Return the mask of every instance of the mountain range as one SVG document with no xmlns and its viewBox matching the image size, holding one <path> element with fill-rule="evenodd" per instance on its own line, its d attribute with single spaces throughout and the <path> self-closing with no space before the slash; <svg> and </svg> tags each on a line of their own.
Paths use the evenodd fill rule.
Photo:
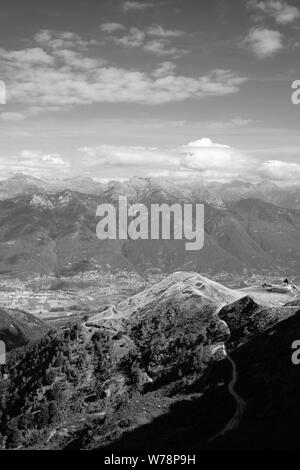
<svg viewBox="0 0 300 470">
<path fill-rule="evenodd" d="M 239 180 L 235 180 L 226 183 L 214 182 L 205 182 L 195 179 L 172 182 L 166 178 L 142 178 L 134 177 L 123 182 L 112 182 L 103 183 L 96 181 L 91 177 L 75 176 L 62 179 L 41 179 L 21 173 L 18 173 L 9 178 L 0 180 L 0 199 L 8 199 L 23 194 L 32 194 L 36 192 L 55 193 L 66 190 L 74 191 L 79 193 L 100 195 L 100 194 L 120 191 L 120 193 L 130 195 L 145 191 L 147 187 L 165 187 L 168 192 L 181 192 L 181 196 L 185 195 L 189 198 L 199 196 L 203 199 L 204 197 L 217 205 L 221 205 L 228 202 L 237 201 L 243 198 L 257 198 L 274 204 L 282 207 L 300 209 L 300 184 L 282 187 L 268 180 L 255 183 Z"/>
<path fill-rule="evenodd" d="M 0 180 L 0 200 L 3 200 L 21 195 L 29 194 L 33 194 L 36 192 L 55 193 L 69 189 L 88 194 L 98 194 L 101 192 L 103 185 L 94 181 L 92 178 L 84 177 L 77 177 L 61 179 L 44 180 L 21 173 L 18 173 L 7 179 Z"/>
<path fill-rule="evenodd" d="M 76 187 L 77 191 L 69 189 L 48 191 L 39 180 L 17 175 L 12 186 L 6 182 L 2 182 L 2 195 L 6 191 L 6 198 L 0 201 L 0 272 L 17 274 L 50 273 L 71 275 L 83 271 L 96 269 L 111 270 L 123 268 L 144 275 L 155 272 L 169 273 L 179 270 L 197 271 L 210 276 L 220 273 L 242 273 L 246 275 L 276 273 L 299 275 L 300 246 L 299 242 L 300 220 L 300 209 L 282 207 L 258 198 L 244 197 L 226 202 L 219 196 L 200 185 L 185 186 L 159 179 L 145 179 L 137 178 L 124 182 L 113 182 L 101 187 L 96 195 L 95 182 L 85 180 L 86 186 L 80 181 L 72 181 L 72 187 Z M 100 203 L 116 204 L 121 195 L 127 196 L 129 203 L 140 203 L 149 208 L 151 204 L 205 203 L 205 247 L 199 251 L 185 251 L 185 240 L 99 240 L 96 236 L 96 209 Z M 8 198 L 7 194 L 18 188 L 21 194 Z"/>
</svg>

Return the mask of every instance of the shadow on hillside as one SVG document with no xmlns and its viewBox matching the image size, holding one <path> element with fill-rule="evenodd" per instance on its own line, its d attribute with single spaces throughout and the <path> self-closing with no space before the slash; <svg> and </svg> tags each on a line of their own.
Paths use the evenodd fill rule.
<svg viewBox="0 0 300 470">
<path fill-rule="evenodd" d="M 227 390 L 227 385 L 225 384 L 206 393 L 201 398 L 189 398 L 178 401 L 170 407 L 169 412 L 155 419 L 148 424 L 142 425 L 135 429 L 124 433 L 121 438 L 99 449 L 104 452 L 136 450 L 140 451 L 151 450 L 165 450 L 184 451 L 205 448 L 208 439 L 221 429 L 233 415 L 235 410 L 235 403 Z"/>
</svg>

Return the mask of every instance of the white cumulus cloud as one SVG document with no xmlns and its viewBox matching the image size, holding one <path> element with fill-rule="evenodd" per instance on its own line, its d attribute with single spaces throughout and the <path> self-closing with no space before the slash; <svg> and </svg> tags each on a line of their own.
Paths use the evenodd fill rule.
<svg viewBox="0 0 300 470">
<path fill-rule="evenodd" d="M 265 15 L 271 17 L 280 25 L 287 25 L 292 23 L 300 19 L 300 11 L 298 7 L 289 4 L 281 0 L 269 0 L 265 1 L 253 0 L 248 1 L 248 7 L 253 10 L 259 11 Z"/>
<path fill-rule="evenodd" d="M 104 23 L 100 25 L 100 30 L 103 32 L 111 34 L 117 31 L 121 31 L 126 29 L 127 28 L 123 25 L 119 23 L 112 22 L 110 23 Z"/>
<path fill-rule="evenodd" d="M 60 174 L 68 174 L 70 170 L 70 164 L 63 159 L 62 156 L 57 153 L 44 153 L 38 150 L 21 150 L 18 154 L 9 156 L 0 156 L 0 172 L 3 177 L 11 175 L 18 172 L 29 174 L 38 177 L 56 177 L 58 171 Z"/>
<path fill-rule="evenodd" d="M 282 34 L 278 31 L 271 30 L 264 28 L 253 28 L 242 42 L 242 45 L 249 47 L 259 59 L 267 58 L 273 56 L 284 48 L 284 38 Z"/>
<path fill-rule="evenodd" d="M 262 164 L 260 169 L 261 175 L 265 178 L 278 181 L 288 181 L 293 182 L 291 181 L 300 182 L 300 164 L 298 163 L 279 161 L 281 160 L 269 160 Z"/>
<path fill-rule="evenodd" d="M 43 48 L 39 47 L 30 49 L 10 50 L 0 49 L 1 69 L 8 91 L 8 103 L 27 105 L 23 114 L 35 115 L 43 111 L 51 111 L 68 110 L 76 106 L 100 103 L 139 103 L 149 105 L 157 105 L 173 102 L 178 102 L 190 99 L 200 99 L 227 95 L 239 92 L 241 86 L 247 81 L 246 77 L 239 76 L 230 70 L 214 70 L 204 75 L 192 77 L 175 73 L 175 67 L 172 62 L 166 62 L 151 72 L 142 72 L 137 70 L 111 66 L 100 57 L 89 57 L 85 52 L 84 46 L 87 41 L 71 33 L 52 33 L 47 30 L 43 30 L 35 36 L 35 40 L 44 44 Z M 119 39 L 131 47 L 142 43 L 144 39 L 144 33 L 132 27 L 127 36 Z M 162 55 L 172 52 L 166 48 L 166 43 L 158 43 L 157 52 Z M 82 48 L 75 51 L 74 46 L 78 42 L 82 44 Z M 50 38 L 50 43 L 45 39 Z"/>
<path fill-rule="evenodd" d="M 157 148 L 137 147 L 122 147 L 110 145 L 102 145 L 94 147 L 87 147 L 79 148 L 83 156 L 82 162 L 86 167 L 94 172 L 100 171 L 100 168 L 104 168 L 113 167 L 120 170 L 129 169 L 137 174 L 142 176 L 175 174 L 184 178 L 188 175 L 202 174 L 204 178 L 211 179 L 222 179 L 238 177 L 242 173 L 255 167 L 256 163 L 236 150 L 226 145 L 215 143 L 209 138 L 203 138 L 177 148 L 167 148 L 161 149 Z"/>
<path fill-rule="evenodd" d="M 278 160 L 264 161 L 240 151 L 227 145 L 213 142 L 210 138 L 202 138 L 176 148 L 163 148 L 105 145 L 90 147 L 83 147 L 79 149 L 82 155 L 81 162 L 86 172 L 92 175 L 100 175 L 107 169 L 113 172 L 118 177 L 128 177 L 136 175 L 144 177 L 153 176 L 158 176 L 182 178 L 197 177 L 207 181 L 230 181 L 235 178 L 256 181 L 265 178 L 286 183 L 296 182 L 300 177 L 300 164 Z"/>
<path fill-rule="evenodd" d="M 145 33 L 137 28 L 133 27 L 131 27 L 126 35 L 120 37 L 114 36 L 113 36 L 109 39 L 116 44 L 122 45 L 126 47 L 141 47 L 144 42 L 146 35 Z"/>
<path fill-rule="evenodd" d="M 174 30 L 166 29 L 162 26 L 157 24 L 151 26 L 147 28 L 147 33 L 152 36 L 169 37 L 180 37 L 185 35 L 186 34 L 184 31 L 180 30 Z"/>
<path fill-rule="evenodd" d="M 123 10 L 126 12 L 133 10 L 139 11 L 143 11 L 148 9 L 154 7 L 154 3 L 147 2 L 133 1 L 125 1 L 122 6 Z"/>
</svg>

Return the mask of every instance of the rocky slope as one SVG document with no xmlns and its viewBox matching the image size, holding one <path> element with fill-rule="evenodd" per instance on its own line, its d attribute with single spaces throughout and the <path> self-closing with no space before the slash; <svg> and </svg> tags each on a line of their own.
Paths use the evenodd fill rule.
<svg viewBox="0 0 300 470">
<path fill-rule="evenodd" d="M 122 351 L 122 355 L 130 353 L 138 357 L 138 364 L 154 386 L 176 380 L 181 377 L 196 373 L 201 375 L 219 349 L 222 358 L 222 346 L 229 334 L 226 324 L 218 318 L 217 313 L 222 305 L 229 303 L 242 296 L 239 292 L 233 291 L 196 273 L 182 273 L 178 272 L 148 289 L 105 311 L 90 318 L 87 323 L 88 327 L 106 328 L 120 336 L 121 344 L 115 343 L 116 348 Z"/>
<path fill-rule="evenodd" d="M 240 292 L 230 289 L 197 273 L 189 272 L 176 272 L 166 278 L 158 283 L 138 294 L 94 316 L 89 319 L 89 325 L 105 324 L 111 327 L 119 328 L 123 320 L 133 318 L 137 311 L 142 309 L 145 315 L 154 311 L 161 312 L 163 306 L 176 305 L 184 311 L 206 308 L 210 309 L 210 313 L 216 312 L 221 306 L 233 302 L 244 295 Z"/>
<path fill-rule="evenodd" d="M 0 308 L 0 338 L 6 345 L 6 350 L 9 351 L 13 349 L 24 345 L 32 341 L 35 341 L 43 337 L 49 329 L 43 322 L 32 315 L 24 311 L 13 309 L 6 309 Z"/>
<path fill-rule="evenodd" d="M 258 336 L 275 325 L 295 315 L 300 308 L 292 301 L 289 304 L 278 307 L 267 307 L 258 305 L 251 297 L 247 296 L 229 305 L 223 307 L 219 313 L 219 317 L 227 324 L 230 330 L 231 334 L 230 340 L 227 346 L 229 350 L 235 349 L 253 338 Z"/>
<path fill-rule="evenodd" d="M 107 451 L 123 449 L 155 450 L 164 449 L 182 450 L 206 448 L 237 447 L 249 436 L 258 444 L 258 437 L 267 431 L 276 443 L 276 433 L 272 428 L 273 419 L 283 418 L 277 407 L 279 400 L 288 401 L 291 393 L 292 402 L 297 403 L 297 371 L 290 366 L 284 371 L 291 354 L 291 342 L 298 338 L 299 305 L 291 305 L 274 308 L 259 305 L 240 291 L 231 290 L 196 273 L 179 272 L 114 307 L 91 317 L 84 324 L 49 333 L 39 342 L 20 351 L 12 352 L 5 370 L 6 378 L 0 378 L 1 411 L 0 416 L 0 441 L 5 448 L 66 449 L 100 449 Z M 245 401 L 246 407 L 237 423 L 240 427 L 239 433 L 231 432 L 212 440 L 235 415 L 238 393 Z M 266 416 L 266 422 L 260 423 L 259 412 Z M 237 381 L 233 386 L 232 376 L 234 370 Z M 227 361 L 227 349 L 234 361 Z M 286 390 L 284 378 L 288 380 Z M 265 392 L 269 401 L 264 400 Z"/>
</svg>

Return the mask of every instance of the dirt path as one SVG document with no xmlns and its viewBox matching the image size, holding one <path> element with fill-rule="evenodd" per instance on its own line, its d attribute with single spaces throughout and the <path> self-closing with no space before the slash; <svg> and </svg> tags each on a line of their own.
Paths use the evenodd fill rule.
<svg viewBox="0 0 300 470">
<path fill-rule="evenodd" d="M 236 404 L 235 414 L 232 417 L 224 427 L 224 428 L 209 439 L 208 442 L 210 442 L 218 437 L 222 436 L 228 432 L 238 427 L 244 413 L 246 409 L 246 404 L 242 397 L 236 392 L 235 387 L 238 380 L 238 374 L 236 365 L 233 359 L 231 358 L 226 349 L 226 345 L 223 345 L 226 352 L 226 359 L 230 362 L 232 369 L 232 376 L 230 381 L 228 384 L 228 392 L 233 398 Z M 223 304 L 215 313 L 214 316 L 219 319 L 220 322 L 226 323 L 219 318 L 219 313 L 224 306 Z M 229 341 L 230 337 L 226 340 Z"/>
<path fill-rule="evenodd" d="M 246 409 L 246 403 L 243 399 L 235 390 L 235 386 L 237 382 L 238 378 L 238 374 L 235 362 L 233 360 L 228 354 L 227 358 L 231 364 L 232 368 L 232 377 L 228 385 L 228 390 L 230 394 L 236 402 L 236 409 L 234 414 L 232 417 L 224 427 L 224 428 L 212 437 L 207 441 L 210 442 L 215 439 L 224 435 L 228 432 L 232 430 L 237 428 L 240 424 L 243 415 Z"/>
</svg>

